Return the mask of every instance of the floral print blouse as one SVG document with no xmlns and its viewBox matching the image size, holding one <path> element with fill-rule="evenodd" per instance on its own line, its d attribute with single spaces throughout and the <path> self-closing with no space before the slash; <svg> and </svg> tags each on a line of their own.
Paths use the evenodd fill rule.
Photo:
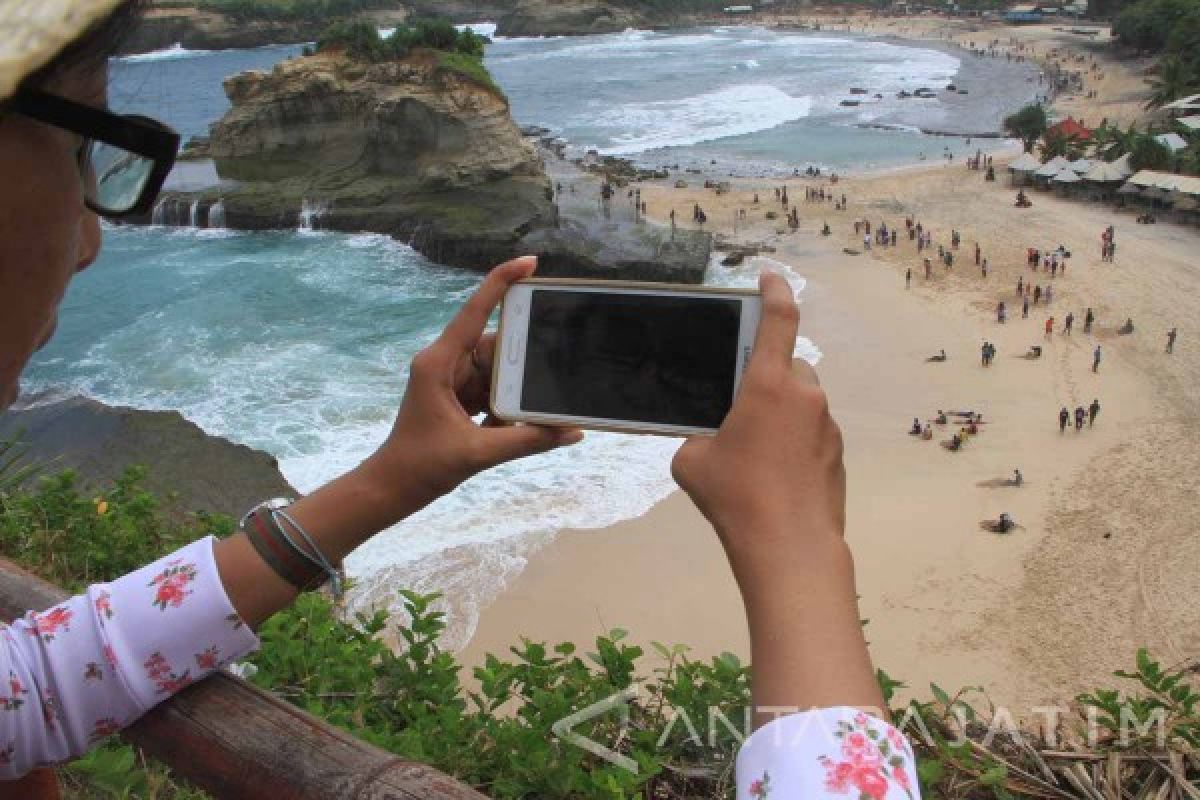
<svg viewBox="0 0 1200 800">
<path fill-rule="evenodd" d="M 809 711 L 782 717 L 760 728 L 745 741 L 737 759 L 737 800 L 777 800 L 797 798 L 849 798 L 853 800 L 919 800 L 914 754 L 909 743 L 897 729 L 878 718 L 847 706 Z"/>
<path fill-rule="evenodd" d="M 32 769 L 76 758 L 100 740 L 124 728 L 162 700 L 258 647 L 258 640 L 235 613 L 216 570 L 211 536 L 111 583 L 94 585 L 84 593 L 42 613 L 31 613 L 9 626 L 0 626 L 0 780 L 18 778 Z M 850 798 L 854 800 L 915 800 L 919 798 L 912 747 L 893 726 L 850 708 L 831 708 L 789 715 L 764 726 L 745 741 L 737 760 L 738 800 L 780 800 L 784 798 Z"/>
<path fill-rule="evenodd" d="M 0 779 L 14 779 L 39 766 L 57 763 L 80 755 L 98 741 L 128 725 L 167 697 L 256 648 L 259 640 L 238 618 L 222 585 L 213 556 L 213 539 L 209 536 L 110 584 L 99 584 L 53 608 L 0 627 Z"/>
</svg>

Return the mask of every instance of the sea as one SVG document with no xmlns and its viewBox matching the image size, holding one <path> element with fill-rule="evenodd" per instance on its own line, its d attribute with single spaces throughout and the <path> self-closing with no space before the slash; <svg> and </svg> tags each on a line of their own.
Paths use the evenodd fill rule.
<svg viewBox="0 0 1200 800">
<path fill-rule="evenodd" d="M 405 389 L 408 365 L 415 353 L 430 343 L 478 284 L 479 274 L 434 264 L 404 244 L 381 235 L 322 232 L 317 209 L 297 231 L 250 233 L 198 228 L 106 226 L 100 259 L 74 281 L 62 305 L 58 334 L 33 360 L 25 378 L 26 391 L 86 395 L 112 405 L 177 410 L 207 432 L 270 452 L 291 484 L 306 493 L 357 464 L 385 438 Z M 969 132 L 997 129 L 999 116 L 1034 96 L 1033 74 L 933 45 L 877 41 L 845 35 L 731 27 L 669 32 L 629 31 L 612 35 L 566 38 L 495 39 L 486 62 L 510 100 L 518 123 L 546 127 L 578 153 L 593 149 L 651 165 L 698 165 L 718 174 L 775 175 L 812 165 L 845 172 L 879 169 L 973 151 L 984 143 L 923 134 L 920 127 Z M 481 476 L 360 548 L 346 562 L 357 587 L 351 605 L 393 604 L 398 581 L 426 590 L 452 590 L 452 647 L 467 643 L 481 609 L 524 565 L 534 546 L 563 528 L 594 530 L 643 514 L 673 490 L 668 467 L 679 440 L 595 433 L 579 446 L 505 466 Z M 299 45 L 207 52 L 175 48 L 118 59 L 111 63 L 110 94 L 114 109 L 160 117 L 186 136 L 203 135 L 228 107 L 221 81 L 246 69 L 264 69 L 300 53 Z M 802 303 L 805 278 L 764 258 L 738 268 L 710 267 L 710 284 L 750 287 L 763 267 L 784 270 Z M 898 91 L 953 83 L 969 94 L 941 92 L 934 100 L 898 99 Z M 796 355 L 819 361 L 819 343 L 800 337 Z"/>
</svg>

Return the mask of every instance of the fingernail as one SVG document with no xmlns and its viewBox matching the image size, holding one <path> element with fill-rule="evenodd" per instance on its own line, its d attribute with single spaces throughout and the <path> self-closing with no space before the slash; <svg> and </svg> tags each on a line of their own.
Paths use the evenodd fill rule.
<svg viewBox="0 0 1200 800">
<path fill-rule="evenodd" d="M 577 444 L 582 441 L 584 437 L 584 433 L 579 430 L 560 430 L 558 433 L 558 439 L 560 444 L 566 446 Z"/>
</svg>

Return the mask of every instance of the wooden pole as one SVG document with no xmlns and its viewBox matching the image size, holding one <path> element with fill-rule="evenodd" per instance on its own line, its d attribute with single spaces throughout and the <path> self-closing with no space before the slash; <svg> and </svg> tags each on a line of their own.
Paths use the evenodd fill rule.
<svg viewBox="0 0 1200 800">
<path fill-rule="evenodd" d="M 221 799 L 239 800 L 485 800 L 484 795 L 428 766 L 404 760 L 362 741 L 229 674 L 220 671 L 159 705 L 121 733 L 123 739 L 170 767 L 177 774 Z M 68 598 L 65 592 L 0 558 L 0 616 L 10 620 L 30 610 L 43 610 Z"/>
</svg>

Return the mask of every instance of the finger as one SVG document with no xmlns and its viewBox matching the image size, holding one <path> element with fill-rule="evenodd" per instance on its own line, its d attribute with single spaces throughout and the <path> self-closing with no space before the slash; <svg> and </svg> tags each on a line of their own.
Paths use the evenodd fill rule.
<svg viewBox="0 0 1200 800">
<path fill-rule="evenodd" d="M 490 382 L 496 342 L 496 334 L 485 334 L 477 343 L 473 350 L 460 354 L 456 365 L 454 385 L 458 388 L 470 387 L 474 384 L 488 386 Z"/>
<path fill-rule="evenodd" d="M 537 265 L 537 257 L 530 256 L 513 260 L 495 268 L 487 275 L 476 291 L 445 329 L 440 340 L 449 344 L 458 352 L 468 351 L 478 343 L 492 313 L 511 285 L 532 275 Z"/>
<path fill-rule="evenodd" d="M 799 377 L 802 382 L 811 386 L 820 386 L 819 376 L 814 367 L 806 359 L 796 359 L 793 365 L 794 373 Z"/>
<path fill-rule="evenodd" d="M 556 428 L 534 425 L 519 425 L 490 429 L 484 432 L 486 443 L 486 467 L 494 466 L 514 460 L 549 451 L 561 447 L 576 444 L 584 438 L 581 430 L 570 428 Z"/>
<path fill-rule="evenodd" d="M 510 426 L 511 424 L 494 416 L 494 415 L 490 413 L 486 415 L 481 427 L 490 428 L 501 428 Z"/>
<path fill-rule="evenodd" d="M 799 313 L 790 287 L 784 278 L 778 274 L 764 271 L 759 279 L 762 296 L 762 314 L 750 363 L 749 370 L 759 371 L 765 368 L 787 367 L 791 364 L 799 322 Z"/>
</svg>

